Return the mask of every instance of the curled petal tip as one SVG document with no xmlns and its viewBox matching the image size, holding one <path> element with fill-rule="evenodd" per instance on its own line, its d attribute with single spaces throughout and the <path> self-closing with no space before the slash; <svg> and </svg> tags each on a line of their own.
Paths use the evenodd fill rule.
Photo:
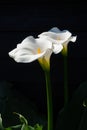
<svg viewBox="0 0 87 130">
<path fill-rule="evenodd" d="M 77 38 L 77 36 L 72 36 L 71 39 L 72 42 L 75 42 Z"/>
</svg>

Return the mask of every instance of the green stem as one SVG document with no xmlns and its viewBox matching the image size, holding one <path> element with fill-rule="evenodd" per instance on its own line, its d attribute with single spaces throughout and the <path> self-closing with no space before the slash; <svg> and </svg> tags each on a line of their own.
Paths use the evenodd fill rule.
<svg viewBox="0 0 87 130">
<path fill-rule="evenodd" d="M 45 70 L 46 86 L 47 100 L 47 108 L 48 122 L 48 130 L 53 130 L 53 114 L 52 111 L 53 113 L 52 108 L 52 94 L 51 89 L 50 76 L 50 71 L 49 70 Z"/>
<path fill-rule="evenodd" d="M 67 55 L 64 55 L 64 109 L 67 105 L 68 101 L 68 74 L 67 76 L 68 72 L 67 61 Z"/>
</svg>

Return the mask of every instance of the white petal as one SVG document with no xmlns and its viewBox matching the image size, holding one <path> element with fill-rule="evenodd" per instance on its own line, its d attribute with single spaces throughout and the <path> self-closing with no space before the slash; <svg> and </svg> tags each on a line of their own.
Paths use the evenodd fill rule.
<svg viewBox="0 0 87 130">
<path fill-rule="evenodd" d="M 49 37 L 55 39 L 57 38 L 57 34 L 53 32 L 44 32 L 39 35 L 37 36 L 40 37 L 46 37 L 44 38 Z"/>
<path fill-rule="evenodd" d="M 71 37 L 71 33 L 69 31 L 65 30 L 64 31 L 60 31 L 60 33 L 50 32 L 51 31 L 47 32 L 44 32 L 37 36 L 40 37 L 44 37 L 44 38 L 49 40 L 53 43 L 57 43 L 61 44 L 65 42 Z"/>
<path fill-rule="evenodd" d="M 59 34 L 64 34 L 65 36 L 69 38 L 71 35 L 71 34 L 68 30 L 64 30 L 62 31 L 58 28 L 57 27 L 53 27 L 53 28 L 49 30 L 49 32 L 53 32 L 58 34 L 61 35 Z"/>
<path fill-rule="evenodd" d="M 33 43 L 35 42 L 35 40 L 33 36 L 29 36 L 25 38 L 22 42 L 22 44 L 25 43 L 23 44 L 28 43 L 30 42 Z"/>
<path fill-rule="evenodd" d="M 66 39 L 70 38 L 72 34 L 68 31 L 66 30 L 64 31 L 63 32 L 65 39 Z"/>
<path fill-rule="evenodd" d="M 60 53 L 62 51 L 63 47 L 61 44 L 53 44 L 53 52 L 56 54 Z"/>
<path fill-rule="evenodd" d="M 49 61 L 50 59 L 50 57 L 53 51 L 52 49 L 47 49 L 45 55 L 44 56 L 46 61 Z"/>
<path fill-rule="evenodd" d="M 23 48 L 29 49 L 28 48 L 32 50 L 34 47 L 35 49 L 36 43 L 35 45 L 35 40 L 33 36 L 28 36 L 30 37 L 26 37 L 21 43 L 22 44 L 18 44 L 17 47 L 18 48 L 22 49 Z"/>
<path fill-rule="evenodd" d="M 14 58 L 15 61 L 18 62 L 25 63 L 29 63 L 33 61 L 38 59 L 39 58 L 43 57 L 46 52 L 44 51 L 43 53 L 37 54 L 33 55 L 35 54 L 24 53 L 26 52 L 22 53 L 24 52 L 21 53 L 21 52 L 16 53 L 15 57 Z"/>
<path fill-rule="evenodd" d="M 10 57 L 14 58 L 15 53 L 17 52 L 17 48 L 15 49 L 14 49 L 8 53 Z"/>
<path fill-rule="evenodd" d="M 77 36 L 72 36 L 70 40 L 70 41 L 75 42 L 77 38 Z"/>
<path fill-rule="evenodd" d="M 26 63 L 31 62 L 39 58 L 45 56 L 43 55 L 47 56 L 44 54 L 48 52 L 47 51 L 49 48 L 51 51 L 52 47 L 52 43 L 49 41 L 43 38 L 39 38 L 35 39 L 32 37 L 28 37 L 24 39 L 21 44 L 18 44 L 16 49 L 13 49 L 10 53 L 9 51 L 9 56 L 13 58 L 15 58 L 13 59 L 17 62 L 22 62 Z M 41 51 L 38 55 L 38 47 Z"/>
<path fill-rule="evenodd" d="M 56 28 L 58 27 L 54 27 L 49 30 L 51 32 L 60 33 L 61 32 L 60 29 Z"/>
<path fill-rule="evenodd" d="M 38 47 L 43 51 L 48 49 L 52 49 L 52 42 L 48 40 L 43 37 L 39 38 L 37 38 L 36 41 L 37 47 Z"/>
<path fill-rule="evenodd" d="M 22 49 L 23 48 L 31 50 L 33 53 L 37 53 L 37 49 L 39 48 L 43 51 L 48 48 L 52 48 L 52 44 L 51 41 L 46 40 L 48 39 L 40 38 L 34 39 L 34 37 L 30 36 L 26 38 L 25 38 L 20 45 L 19 43 L 17 47 L 18 48 Z"/>
</svg>

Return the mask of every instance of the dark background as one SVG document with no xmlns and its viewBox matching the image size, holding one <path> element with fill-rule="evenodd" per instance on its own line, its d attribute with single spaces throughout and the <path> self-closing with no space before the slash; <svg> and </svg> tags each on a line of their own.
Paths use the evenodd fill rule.
<svg viewBox="0 0 87 130">
<path fill-rule="evenodd" d="M 41 0 L 33 1 L 35 0 L 29 1 L 25 1 L 27 0 L 22 1 L 18 0 L 13 1 L 9 0 L 0 0 L 0 69 L 1 93 L 4 92 L 1 95 L 1 99 L 7 98 L 6 99 L 5 103 L 10 101 L 9 94 L 13 98 L 11 99 L 15 100 L 15 96 L 17 101 L 18 99 L 19 104 L 25 104 L 21 107 L 25 106 L 24 109 L 23 110 L 26 109 L 25 107 L 30 107 L 25 105 L 26 104 L 25 99 L 29 103 L 28 101 L 33 102 L 40 114 L 46 114 L 46 97 L 45 86 L 44 73 L 39 64 L 37 61 L 33 62 L 29 64 L 16 63 L 15 61 L 8 56 L 8 52 L 15 48 L 17 44 L 21 42 L 24 38 L 32 34 L 35 38 L 36 36 L 44 31 L 48 31 L 49 29 L 53 27 L 57 27 L 62 30 L 66 29 L 70 31 L 73 35 L 77 35 L 77 40 L 75 43 L 71 43 L 69 44 L 68 67 L 68 78 L 69 92 L 70 98 L 71 98 L 74 91 L 78 88 L 80 84 L 86 80 L 87 80 L 87 13 L 86 2 L 82 1 L 71 0 L 57 1 L 48 1 L 44 0 L 40 1 Z M 53 97 L 54 113 L 54 114 L 55 119 L 58 112 L 63 106 L 63 58 L 61 54 L 56 55 L 52 54 L 51 61 L 51 77 Z M 14 108 L 14 101 L 13 102 L 12 100 L 13 105 L 9 104 L 12 108 L 13 106 L 12 111 L 24 112 L 20 109 L 15 107 Z M 27 115 L 27 111 L 23 114 Z M 15 106 L 16 106 L 19 105 L 15 103 Z M 10 94 L 8 92 L 9 89 L 10 93 Z"/>
</svg>

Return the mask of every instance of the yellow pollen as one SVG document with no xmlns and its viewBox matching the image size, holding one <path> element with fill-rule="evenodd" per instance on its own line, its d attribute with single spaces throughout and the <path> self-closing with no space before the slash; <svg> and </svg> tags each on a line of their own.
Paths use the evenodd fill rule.
<svg viewBox="0 0 87 130">
<path fill-rule="evenodd" d="M 42 53 L 41 52 L 41 49 L 39 47 L 37 50 L 38 54 Z"/>
</svg>

